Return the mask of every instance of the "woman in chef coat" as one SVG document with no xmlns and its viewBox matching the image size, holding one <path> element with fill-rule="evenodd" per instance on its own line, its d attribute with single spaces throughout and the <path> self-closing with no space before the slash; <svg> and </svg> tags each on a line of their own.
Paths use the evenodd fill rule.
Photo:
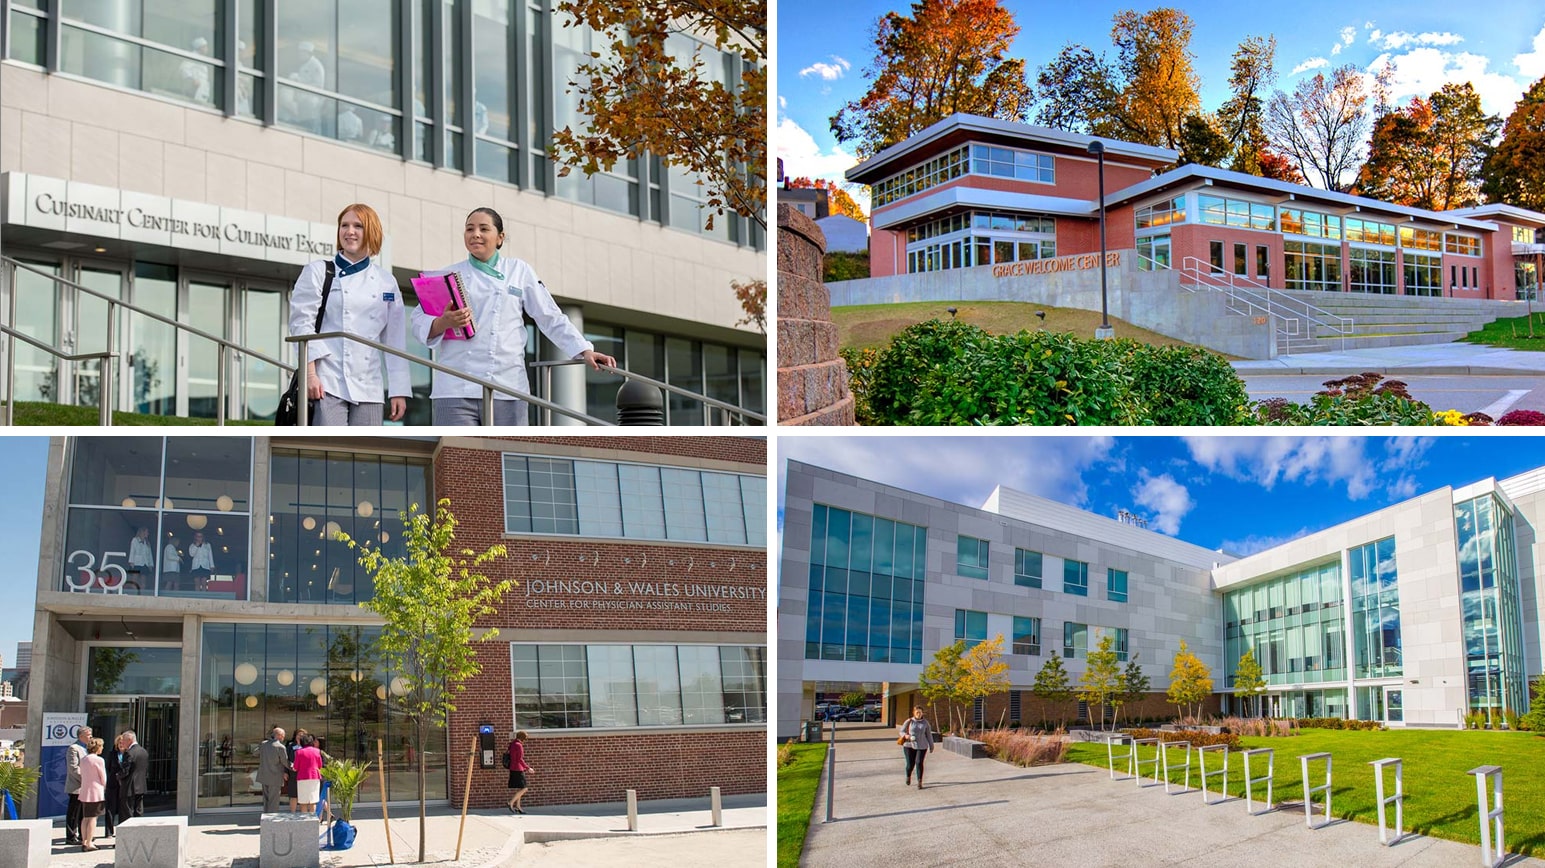
<svg viewBox="0 0 1545 868">
<path fill-rule="evenodd" d="M 290 300 L 290 335 L 338 331 L 347 332 L 402 350 L 406 345 L 406 317 L 395 279 L 370 259 L 380 252 L 383 236 L 382 224 L 376 212 L 365 204 L 350 204 L 339 213 L 333 284 L 327 300 L 320 329 L 316 329 L 316 314 L 321 301 L 327 260 L 312 261 L 303 269 Z M 346 339 L 334 338 L 308 342 L 308 399 L 317 400 L 311 425 L 380 426 L 383 422 L 383 395 L 380 360 L 384 354 L 390 398 L 389 420 L 402 419 L 411 387 L 407 360 Z"/>
<path fill-rule="evenodd" d="M 593 368 L 616 365 L 615 359 L 599 352 L 566 317 L 529 264 L 521 260 L 499 255 L 504 239 L 503 219 L 491 208 L 477 208 L 466 217 L 463 240 L 470 257 L 440 273 L 457 272 L 461 277 L 468 307 L 430 316 L 419 307 L 412 308 L 412 324 L 416 338 L 435 352 L 439 363 L 525 393 L 530 391 L 525 366 L 526 333 L 522 315 L 527 313 L 565 358 L 582 358 Z M 433 382 L 433 424 L 438 425 L 481 425 L 482 386 L 436 370 Z M 495 392 L 493 424 L 502 426 L 527 425 L 527 403 Z M 464 326 L 470 321 L 476 334 L 467 340 L 444 340 L 445 330 Z"/>
</svg>

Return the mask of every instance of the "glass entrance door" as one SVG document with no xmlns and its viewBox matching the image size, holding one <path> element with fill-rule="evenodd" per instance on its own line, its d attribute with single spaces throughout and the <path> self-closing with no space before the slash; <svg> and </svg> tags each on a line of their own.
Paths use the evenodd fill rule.
<svg viewBox="0 0 1545 868">
<path fill-rule="evenodd" d="M 166 323 L 135 313 L 130 319 L 129 335 L 125 345 L 130 353 L 130 409 L 135 412 L 159 415 L 175 415 L 178 377 L 176 328 Z M 136 264 L 132 300 L 139 306 L 171 319 L 177 316 L 177 284 L 175 267 L 141 262 Z"/>
<path fill-rule="evenodd" d="M 218 414 L 219 368 L 224 354 L 218 343 L 185 331 L 182 339 L 186 341 L 188 416 L 214 419 Z M 193 327 L 224 338 L 229 337 L 227 301 L 230 295 L 230 286 L 212 281 L 189 280 L 187 291 L 187 323 Z M 227 368 L 225 399 L 228 412 L 232 405 L 229 398 L 234 386 Z"/>
<path fill-rule="evenodd" d="M 1386 723 L 1403 723 L 1403 690 L 1396 688 L 1385 687 L 1384 692 L 1384 708 L 1385 714 L 1384 719 Z"/>
<path fill-rule="evenodd" d="M 284 360 L 291 356 L 282 340 L 287 330 L 287 306 L 285 292 L 281 287 L 247 284 L 242 293 L 243 307 L 241 321 L 243 346 L 276 359 Z M 244 356 L 239 365 L 244 374 L 244 410 L 241 416 L 246 419 L 274 419 L 280 396 L 288 381 L 283 369 L 250 356 Z"/>
<path fill-rule="evenodd" d="M 86 293 L 70 290 L 74 300 L 71 334 L 72 340 L 65 345 L 74 353 L 102 352 L 107 349 L 109 302 Z M 73 400 L 76 405 L 98 407 L 102 385 L 101 361 L 82 361 L 73 365 Z M 83 286 L 121 300 L 127 282 L 125 273 L 120 269 L 98 266 L 81 266 L 76 281 Z M 121 317 L 115 343 L 120 349 L 124 344 Z M 114 395 L 110 405 L 115 409 L 122 404 L 118 395 Z M 114 383 L 121 383 L 121 368 L 115 372 Z"/>
<path fill-rule="evenodd" d="M 59 346 L 59 294 L 56 283 L 34 272 L 18 268 L 13 270 L 12 290 L 16 314 L 16 329 L 39 341 L 55 346 Z M 59 400 L 59 368 L 55 358 L 45 351 L 20 341 L 9 341 L 14 348 L 15 370 L 14 393 L 17 401 L 36 401 L 55 402 Z M 58 276 L 60 272 L 58 264 L 30 261 L 24 263 Z"/>
<path fill-rule="evenodd" d="M 86 701 L 86 710 L 89 725 L 104 742 L 104 755 L 113 748 L 113 738 L 126 730 L 134 730 L 137 739 L 149 755 L 145 800 L 146 814 L 176 811 L 177 773 L 178 717 L 180 701 L 177 697 L 103 697 Z"/>
</svg>

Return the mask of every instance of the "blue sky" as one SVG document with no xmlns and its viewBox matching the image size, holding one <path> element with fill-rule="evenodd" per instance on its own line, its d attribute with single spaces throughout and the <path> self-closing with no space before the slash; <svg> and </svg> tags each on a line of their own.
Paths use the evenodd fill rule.
<svg viewBox="0 0 1545 868">
<path fill-rule="evenodd" d="M 0 551 L 4 552 L 8 566 L 0 583 L 0 652 L 7 667 L 14 666 L 17 642 L 31 640 L 36 597 L 37 569 L 45 484 L 48 441 L 45 437 L 0 436 L 0 467 L 5 468 L 5 486 L 9 495 L 0 499 Z"/>
<path fill-rule="evenodd" d="M 1113 518 L 1121 508 L 1147 519 L 1149 528 L 1198 545 L 1244 556 L 1447 485 L 1460 486 L 1492 476 L 1502 479 L 1545 464 L 1540 438 L 1516 436 L 1291 437 L 1233 436 L 1188 437 L 1144 436 L 1100 437 L 1039 435 L 1033 436 L 925 437 L 891 436 L 850 437 L 783 436 L 778 440 L 778 517 L 781 530 L 783 478 L 789 458 L 979 508 L 998 483 Z"/>
<path fill-rule="evenodd" d="M 1289 92 L 1301 78 L 1348 63 L 1366 71 L 1393 64 L 1396 101 L 1430 93 L 1449 81 L 1472 81 L 1487 111 L 1505 116 L 1526 87 L 1545 75 L 1545 5 L 1535 0 L 1502 0 L 1477 7 L 1451 3 L 1420 3 L 1371 0 L 1356 4 L 1318 0 L 1263 5 L 1220 2 L 1125 3 L 1117 2 L 1035 3 L 1005 0 L 1022 29 L 1009 54 L 1024 59 L 1032 75 L 1068 42 L 1079 42 L 1114 58 L 1109 37 L 1112 16 L 1127 7 L 1145 11 L 1166 4 L 1185 10 L 1195 24 L 1191 43 L 1204 109 L 1212 111 L 1226 98 L 1229 60 L 1240 41 L 1251 35 L 1276 35 L 1278 87 Z M 828 119 L 842 104 L 862 96 L 870 83 L 862 74 L 872 61 L 871 30 L 884 11 L 910 9 L 910 3 L 866 0 L 835 4 L 805 0 L 779 0 L 777 28 L 777 151 L 790 174 L 838 179 L 855 162 L 850 145 L 838 146 L 828 129 Z"/>
</svg>

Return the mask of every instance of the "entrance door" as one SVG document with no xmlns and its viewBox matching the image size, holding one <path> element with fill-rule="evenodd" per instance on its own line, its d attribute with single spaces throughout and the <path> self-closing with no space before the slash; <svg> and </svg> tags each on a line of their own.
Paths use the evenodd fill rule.
<svg viewBox="0 0 1545 868">
<path fill-rule="evenodd" d="M 1386 723 L 1403 723 L 1403 693 L 1401 689 L 1386 687 L 1384 691 L 1384 719 Z"/>
<path fill-rule="evenodd" d="M 186 332 L 181 335 L 187 347 L 181 354 L 187 361 L 187 414 L 193 417 L 212 418 L 218 416 L 219 404 L 220 368 L 226 355 L 216 342 Z M 186 319 L 188 324 L 205 332 L 225 338 L 228 334 L 227 300 L 231 293 L 230 284 L 209 280 L 188 280 L 187 290 Z M 234 385 L 228 365 L 224 384 L 226 407 L 228 414 L 233 406 L 230 397 Z"/>
<path fill-rule="evenodd" d="M 150 756 L 146 786 L 145 807 L 146 813 L 171 812 L 176 810 L 176 789 L 179 699 L 175 697 L 135 697 L 124 699 L 87 700 L 86 709 L 89 724 L 104 742 L 104 753 L 112 749 L 113 738 L 124 730 L 133 729 L 139 742 Z"/>
<path fill-rule="evenodd" d="M 59 347 L 59 293 L 54 282 L 32 271 L 17 268 L 12 271 L 11 289 L 15 312 L 15 328 L 36 340 Z M 58 362 L 52 355 L 25 342 L 13 340 L 6 343 L 13 347 L 15 366 L 14 395 L 17 401 L 57 402 L 60 398 Z M 33 261 L 24 262 L 58 277 L 60 270 L 58 264 Z"/>
<path fill-rule="evenodd" d="M 128 341 L 125 346 L 130 353 L 129 408 L 135 412 L 169 416 L 177 414 L 178 355 L 176 328 L 165 323 L 139 314 L 130 316 Z M 132 302 L 171 320 L 178 316 L 176 267 L 140 262 L 135 264 L 135 276 Z"/>
<path fill-rule="evenodd" d="M 70 290 L 74 303 L 66 349 L 76 353 L 98 352 L 107 350 L 108 302 L 86 293 Z M 73 403 L 94 407 L 99 405 L 101 384 L 101 361 L 81 361 L 73 365 Z M 110 266 L 82 265 L 77 274 L 77 283 L 115 298 L 121 298 L 127 279 L 122 269 Z M 115 338 L 118 347 L 123 347 L 122 316 L 120 311 Z M 114 384 L 122 387 L 121 355 L 118 368 L 114 370 Z M 119 395 L 113 395 L 111 405 L 115 410 L 120 405 Z"/>
</svg>

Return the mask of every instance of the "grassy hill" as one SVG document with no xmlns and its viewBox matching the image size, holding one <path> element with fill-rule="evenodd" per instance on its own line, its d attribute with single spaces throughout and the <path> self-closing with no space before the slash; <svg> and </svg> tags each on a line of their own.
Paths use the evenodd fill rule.
<svg viewBox="0 0 1545 868">
<path fill-rule="evenodd" d="M 40 402 L 16 402 L 14 424 L 20 426 L 98 426 L 98 407 L 71 406 Z M 217 420 L 210 418 L 192 418 L 169 416 L 159 416 L 117 411 L 113 413 L 113 426 L 214 426 Z M 252 426 L 273 426 L 270 421 L 241 421 L 227 420 L 227 425 Z"/>
</svg>

